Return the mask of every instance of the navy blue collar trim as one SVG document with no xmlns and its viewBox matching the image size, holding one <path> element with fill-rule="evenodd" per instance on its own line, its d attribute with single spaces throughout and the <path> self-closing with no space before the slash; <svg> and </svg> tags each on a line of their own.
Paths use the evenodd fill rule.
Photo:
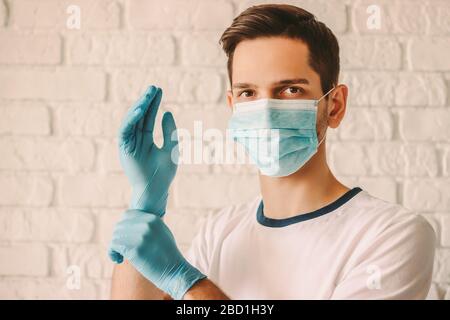
<svg viewBox="0 0 450 320">
<path fill-rule="evenodd" d="M 281 219 L 276 219 L 265 217 L 263 211 L 264 207 L 262 199 L 257 210 L 257 221 L 261 224 L 268 227 L 282 227 L 290 225 L 296 223 L 316 218 L 325 214 L 331 212 L 335 210 L 347 202 L 362 190 L 360 187 L 355 187 L 343 194 L 343 195 L 333 202 L 321 208 L 311 212 L 287 218 Z"/>
</svg>

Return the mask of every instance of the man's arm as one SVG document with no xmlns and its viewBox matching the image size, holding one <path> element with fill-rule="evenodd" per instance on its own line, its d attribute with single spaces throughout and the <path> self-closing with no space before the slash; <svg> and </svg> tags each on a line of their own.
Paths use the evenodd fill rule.
<svg viewBox="0 0 450 320">
<path fill-rule="evenodd" d="M 170 296 L 159 289 L 139 273 L 131 264 L 125 261 L 123 263 L 115 266 L 113 271 L 111 287 L 111 299 L 116 300 L 173 300 Z"/>
<path fill-rule="evenodd" d="M 196 283 L 188 290 L 184 296 L 183 300 L 230 300 L 213 282 L 206 278 L 201 280 Z"/>
<path fill-rule="evenodd" d="M 125 262 L 114 267 L 111 290 L 111 299 L 116 300 L 172 300 L 172 298 L 167 294 L 159 289 L 139 273 L 132 265 L 125 261 Z M 201 280 L 200 280 L 189 289 L 184 296 L 184 300 L 230 300 L 213 282 L 206 278 Z"/>
</svg>

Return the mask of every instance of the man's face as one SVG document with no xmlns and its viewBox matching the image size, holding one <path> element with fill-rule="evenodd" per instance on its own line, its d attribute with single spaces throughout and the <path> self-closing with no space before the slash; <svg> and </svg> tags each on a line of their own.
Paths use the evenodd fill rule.
<svg viewBox="0 0 450 320">
<path fill-rule="evenodd" d="M 309 53 L 307 45 L 300 40 L 281 37 L 268 37 L 242 41 L 237 46 L 234 53 L 232 69 L 232 90 L 227 93 L 228 104 L 231 108 L 233 103 L 269 98 L 276 99 L 319 99 L 323 94 L 320 81 L 320 76 L 308 65 Z M 326 116 L 326 103 L 323 99 L 319 105 L 317 123 L 319 132 L 323 129 Z"/>
</svg>

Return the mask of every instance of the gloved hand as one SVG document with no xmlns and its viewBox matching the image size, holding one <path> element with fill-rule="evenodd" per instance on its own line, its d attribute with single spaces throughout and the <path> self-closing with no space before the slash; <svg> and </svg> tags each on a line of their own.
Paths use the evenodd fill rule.
<svg viewBox="0 0 450 320">
<path fill-rule="evenodd" d="M 162 95 L 162 90 L 154 86 L 150 86 L 145 93 L 133 106 L 128 112 L 119 131 L 119 152 L 121 164 L 132 186 L 132 198 L 129 208 L 153 213 L 162 217 L 165 212 L 169 187 L 176 173 L 179 152 L 178 147 L 178 139 L 176 133 L 176 126 L 172 114 L 167 112 L 163 115 L 162 126 L 164 141 L 163 145 L 160 149 L 154 144 L 153 135 L 153 130 L 156 116 Z"/>
<path fill-rule="evenodd" d="M 206 277 L 183 257 L 176 245 L 175 240 L 171 232 L 159 216 L 136 210 L 127 210 L 124 214 L 121 221 L 116 224 L 109 250 L 109 255 L 112 260 L 117 263 L 121 263 L 124 257 L 146 278 L 163 291 L 169 294 L 175 299 L 182 299 L 185 293 L 198 281 Z"/>
</svg>

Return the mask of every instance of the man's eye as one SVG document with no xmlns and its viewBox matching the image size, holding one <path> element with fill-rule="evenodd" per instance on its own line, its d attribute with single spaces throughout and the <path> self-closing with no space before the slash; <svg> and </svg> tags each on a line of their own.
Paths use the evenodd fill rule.
<svg viewBox="0 0 450 320">
<path fill-rule="evenodd" d="M 297 94 L 301 93 L 300 94 L 304 93 L 304 90 L 302 88 L 298 87 L 289 87 L 285 90 L 283 90 L 289 94 Z"/>
<path fill-rule="evenodd" d="M 245 94 L 248 93 L 252 93 L 252 92 L 248 90 L 245 90 L 241 92 L 238 94 L 238 98 L 239 97 L 243 96 L 244 93 L 244 97 L 250 97 L 250 95 Z"/>
</svg>

